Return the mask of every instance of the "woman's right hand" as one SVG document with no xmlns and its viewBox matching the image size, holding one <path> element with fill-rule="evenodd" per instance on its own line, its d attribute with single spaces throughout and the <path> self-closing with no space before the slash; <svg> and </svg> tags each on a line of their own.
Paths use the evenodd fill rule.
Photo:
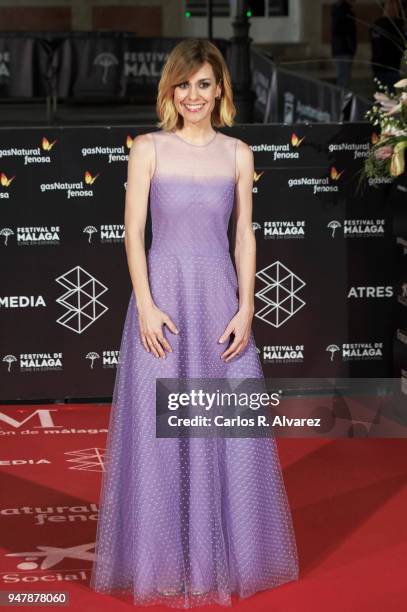
<svg viewBox="0 0 407 612">
<path fill-rule="evenodd" d="M 142 342 L 146 350 L 153 353 L 156 357 L 165 358 L 166 356 L 164 349 L 170 352 L 174 351 L 165 337 L 162 327 L 164 323 L 174 333 L 178 334 L 179 332 L 171 318 L 163 311 L 153 304 L 152 306 L 139 310 L 139 325 Z"/>
</svg>

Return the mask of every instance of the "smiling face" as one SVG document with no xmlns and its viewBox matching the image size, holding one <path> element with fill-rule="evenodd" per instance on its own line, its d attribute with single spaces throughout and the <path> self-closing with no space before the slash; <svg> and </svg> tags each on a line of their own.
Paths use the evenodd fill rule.
<svg viewBox="0 0 407 612">
<path fill-rule="evenodd" d="M 214 72 L 210 63 L 206 62 L 187 80 L 183 83 L 178 84 L 174 89 L 174 103 L 178 111 L 184 120 L 184 125 L 191 124 L 203 124 L 210 122 L 212 110 L 218 102 L 215 97 L 221 95 L 221 85 L 216 83 Z"/>
</svg>

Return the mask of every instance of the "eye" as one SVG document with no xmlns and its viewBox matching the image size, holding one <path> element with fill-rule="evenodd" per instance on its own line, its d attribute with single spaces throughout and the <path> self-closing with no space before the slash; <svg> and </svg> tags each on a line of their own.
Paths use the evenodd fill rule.
<svg viewBox="0 0 407 612">
<path fill-rule="evenodd" d="M 208 81 L 203 81 L 205 82 L 201 82 L 200 85 L 201 88 L 207 88 L 210 86 L 210 82 Z M 185 85 L 186 87 L 190 84 L 187 82 L 183 82 L 178 85 L 179 88 L 184 89 L 185 89 Z"/>
</svg>

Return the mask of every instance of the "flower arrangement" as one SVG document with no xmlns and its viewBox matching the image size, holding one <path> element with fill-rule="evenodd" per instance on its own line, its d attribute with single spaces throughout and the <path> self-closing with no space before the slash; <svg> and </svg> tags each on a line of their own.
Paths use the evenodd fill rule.
<svg viewBox="0 0 407 612">
<path fill-rule="evenodd" d="M 377 79 L 379 90 L 373 95 L 377 103 L 364 115 L 374 125 L 378 125 L 380 130 L 379 136 L 370 148 L 368 156 L 364 163 L 363 175 L 370 178 L 387 177 L 393 178 L 399 176 L 405 172 L 405 150 L 407 146 L 407 77 L 393 84 L 394 91 L 392 92 Z M 405 49 L 401 63 L 407 65 L 407 49 Z"/>
</svg>

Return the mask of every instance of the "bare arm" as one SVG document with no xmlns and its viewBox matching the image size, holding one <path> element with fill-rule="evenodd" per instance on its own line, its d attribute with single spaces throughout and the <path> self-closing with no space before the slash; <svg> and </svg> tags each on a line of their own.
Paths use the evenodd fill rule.
<svg viewBox="0 0 407 612">
<path fill-rule="evenodd" d="M 153 299 L 149 285 L 147 263 L 145 252 L 145 228 L 151 177 L 154 171 L 155 159 L 155 149 L 151 134 L 144 134 L 136 137 L 133 141 L 129 156 L 125 205 L 125 246 L 129 270 L 136 300 L 141 339 L 145 349 L 157 357 L 166 358 L 166 351 L 173 352 L 171 346 L 165 336 L 162 327 L 164 323 L 174 333 L 178 333 L 176 326 L 169 315 L 158 308 Z"/>
<path fill-rule="evenodd" d="M 125 236 L 124 240 L 129 270 L 138 308 L 153 305 L 153 300 L 148 282 L 147 267 L 145 252 L 145 228 L 148 205 L 148 198 L 150 186 L 150 178 L 152 174 L 154 161 L 154 144 L 149 133 L 135 137 L 129 155 L 124 219 L 125 229 Z"/>
<path fill-rule="evenodd" d="M 252 151 L 247 144 L 240 140 L 237 144 L 236 161 L 238 175 L 235 192 L 236 196 L 234 215 L 234 252 L 239 290 L 239 311 L 232 319 L 218 341 L 223 342 L 230 334 L 234 332 L 234 339 L 232 343 L 222 354 L 222 358 L 227 361 L 243 351 L 247 344 L 251 330 L 251 324 L 254 313 L 254 292 L 256 261 L 256 242 L 252 226 L 252 196 L 254 169 L 254 160 Z"/>
<path fill-rule="evenodd" d="M 254 292 L 256 261 L 256 242 L 254 232 L 252 226 L 252 196 L 254 169 L 254 164 L 253 153 L 247 144 L 239 140 L 238 144 L 237 155 L 238 180 L 236 186 L 236 230 L 234 254 L 239 285 L 239 307 L 250 311 L 254 311 Z"/>
</svg>

